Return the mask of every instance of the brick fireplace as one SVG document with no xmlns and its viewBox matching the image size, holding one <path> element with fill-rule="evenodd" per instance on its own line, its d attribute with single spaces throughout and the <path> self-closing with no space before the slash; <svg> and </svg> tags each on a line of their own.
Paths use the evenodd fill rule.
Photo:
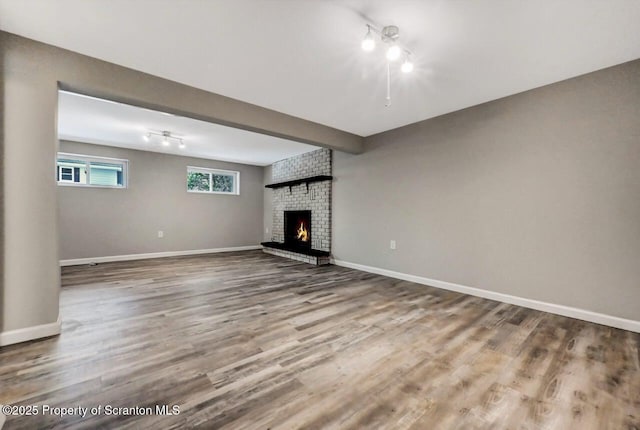
<svg viewBox="0 0 640 430">
<path fill-rule="evenodd" d="M 331 248 L 331 192 L 332 180 L 331 149 L 320 149 L 277 162 L 272 165 L 272 183 L 266 186 L 272 189 L 273 209 L 271 242 L 263 242 L 265 252 L 314 264 L 328 264 Z M 304 234 L 300 231 L 301 223 L 309 238 L 308 243 L 293 238 L 295 229 L 295 235 Z M 286 221 L 296 217 L 295 226 L 288 227 L 293 230 L 286 231 Z M 310 217 L 307 226 L 303 220 L 305 215 Z"/>
</svg>

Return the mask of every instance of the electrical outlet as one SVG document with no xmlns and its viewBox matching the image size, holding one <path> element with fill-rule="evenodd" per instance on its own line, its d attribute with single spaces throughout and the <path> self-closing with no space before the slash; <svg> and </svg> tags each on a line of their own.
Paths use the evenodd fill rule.
<svg viewBox="0 0 640 430">
<path fill-rule="evenodd" d="M 394 240 L 390 240 L 390 249 L 395 250 L 396 248 L 396 241 Z"/>
<path fill-rule="evenodd" d="M 164 236 L 164 232 L 162 231 L 158 231 L 158 238 L 163 238 Z"/>
<path fill-rule="evenodd" d="M 269 227 L 265 228 L 265 233 L 267 233 L 268 235 L 269 231 L 269 228 L 267 228 Z"/>
</svg>

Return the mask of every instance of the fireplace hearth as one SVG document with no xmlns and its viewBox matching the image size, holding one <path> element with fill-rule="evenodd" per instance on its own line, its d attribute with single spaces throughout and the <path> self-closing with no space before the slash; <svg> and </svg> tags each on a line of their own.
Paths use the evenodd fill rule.
<svg viewBox="0 0 640 430">
<path fill-rule="evenodd" d="M 329 264 L 329 259 L 330 253 L 327 251 L 313 249 L 311 245 L 311 210 L 305 210 L 303 211 L 284 211 L 284 225 L 285 239 L 284 243 L 278 242 L 261 242 L 266 252 L 318 265 Z"/>
</svg>

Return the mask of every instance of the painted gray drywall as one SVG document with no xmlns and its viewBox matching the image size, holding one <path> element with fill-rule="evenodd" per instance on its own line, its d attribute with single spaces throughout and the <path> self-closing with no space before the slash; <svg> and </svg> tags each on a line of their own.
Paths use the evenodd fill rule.
<svg viewBox="0 0 640 430">
<path fill-rule="evenodd" d="M 273 190 L 269 188 L 263 188 L 263 241 L 270 241 L 272 232 L 273 204 Z M 263 172 L 263 186 L 272 183 L 272 166 L 265 166 Z"/>
<path fill-rule="evenodd" d="M 356 156 L 334 151 L 333 255 L 336 259 L 608 314 L 640 321 L 640 64 L 639 60 L 366 138 L 364 153 Z M 397 251 L 389 250 L 389 240 L 397 240 Z"/>
<path fill-rule="evenodd" d="M 57 148 L 56 114 L 57 106 L 57 90 L 61 88 L 204 120 L 226 124 L 307 143 L 355 152 L 361 151 L 363 138 L 297 118 L 112 64 L 4 32 L 0 32 L 0 53 L 2 72 L 2 130 L 4 195 L 1 203 L 3 215 L 3 267 L 0 331 L 8 331 L 55 322 L 58 316 L 60 282 L 58 248 L 57 195 L 53 165 Z"/>
<path fill-rule="evenodd" d="M 58 317 L 59 277 L 56 203 L 55 172 L 52 167 L 57 143 L 56 134 L 57 81 L 48 76 L 45 64 L 41 64 L 24 53 L 16 54 L 4 35 L 0 33 L 4 74 L 2 84 L 4 93 L 3 120 L 3 185 L 4 191 L 2 204 L 4 238 L 2 245 L 4 255 L 3 266 L 2 304 L 3 308 L 0 330 L 7 331 L 55 322 Z M 24 61 L 33 63 L 32 67 L 24 67 Z"/>
<path fill-rule="evenodd" d="M 5 226 L 3 205 L 5 201 L 4 190 L 4 183 L 5 181 L 4 174 L 0 174 L 0 333 L 3 333 L 4 311 L 4 295 L 3 288 L 5 276 L 4 267 L 5 261 L 3 244 L 5 243 L 4 226 Z M 5 140 L 4 136 L 5 132 L 4 119 L 5 119 L 4 108 L 5 79 L 4 62 L 4 40 L 0 34 L 0 172 L 5 172 L 4 161 L 4 148 Z"/>
<path fill-rule="evenodd" d="M 129 160 L 129 179 L 127 189 L 96 188 L 57 186 L 60 235 L 60 259 L 71 259 L 172 251 L 179 251 L 257 245 L 262 239 L 263 167 L 246 165 L 74 142 L 62 141 L 59 149 L 64 152 L 125 159 Z M 186 191 L 186 166 L 193 166 L 240 171 L 240 196 L 230 195 L 191 193 Z M 164 237 L 158 239 L 158 231 L 163 231 Z"/>
</svg>

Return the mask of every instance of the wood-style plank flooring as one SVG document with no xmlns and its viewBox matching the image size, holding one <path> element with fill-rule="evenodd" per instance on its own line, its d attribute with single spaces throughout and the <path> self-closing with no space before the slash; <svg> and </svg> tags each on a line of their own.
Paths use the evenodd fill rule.
<svg viewBox="0 0 640 430">
<path fill-rule="evenodd" d="M 640 335 L 634 333 L 335 266 L 316 267 L 253 251 L 63 268 L 61 307 L 63 331 L 59 337 L 0 348 L 0 404 L 102 407 L 179 405 L 179 416 L 47 416 L 7 417 L 6 429 L 79 428 L 165 429 L 169 428 L 298 429 L 640 429 Z"/>
</svg>

